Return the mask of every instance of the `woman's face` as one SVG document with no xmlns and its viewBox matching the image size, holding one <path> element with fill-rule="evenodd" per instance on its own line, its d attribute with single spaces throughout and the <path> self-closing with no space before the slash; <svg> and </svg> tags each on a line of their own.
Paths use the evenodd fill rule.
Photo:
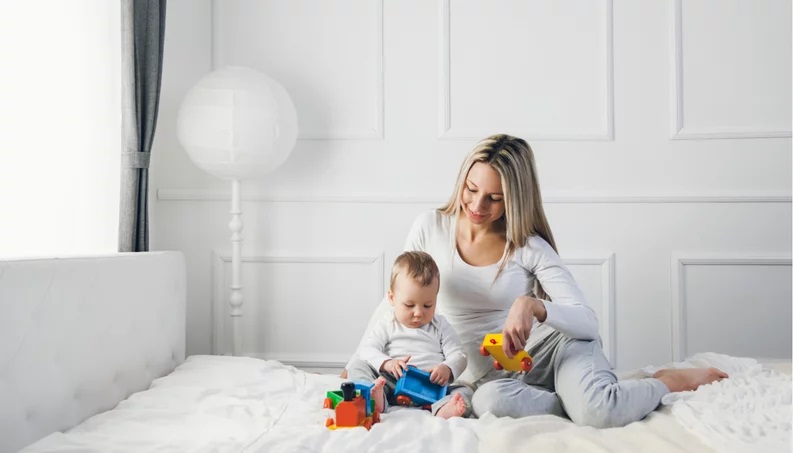
<svg viewBox="0 0 793 453">
<path fill-rule="evenodd" d="M 499 173 L 487 163 L 477 162 L 471 167 L 464 183 L 462 195 L 462 203 L 466 215 L 473 224 L 480 225 L 488 225 L 502 217 L 505 211 L 503 190 Z"/>
</svg>

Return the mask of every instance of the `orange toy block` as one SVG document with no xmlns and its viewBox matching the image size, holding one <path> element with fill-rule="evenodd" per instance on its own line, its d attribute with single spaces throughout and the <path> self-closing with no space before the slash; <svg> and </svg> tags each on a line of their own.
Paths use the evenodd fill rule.
<svg viewBox="0 0 793 453">
<path fill-rule="evenodd" d="M 531 370 L 532 366 L 532 359 L 525 350 L 513 351 L 513 358 L 508 358 L 503 351 L 503 335 L 499 333 L 492 333 L 486 335 L 480 347 L 480 353 L 484 356 L 492 356 L 494 359 L 494 367 L 499 370 L 504 369 L 516 372 L 527 372 Z"/>
<path fill-rule="evenodd" d="M 352 401 L 343 401 L 338 404 L 336 408 L 336 427 L 355 427 L 360 425 L 367 418 L 366 413 L 365 401 L 362 397 L 358 396 Z"/>
</svg>

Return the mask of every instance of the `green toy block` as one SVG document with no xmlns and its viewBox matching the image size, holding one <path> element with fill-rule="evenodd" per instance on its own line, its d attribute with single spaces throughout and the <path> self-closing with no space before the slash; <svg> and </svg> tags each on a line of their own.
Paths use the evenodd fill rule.
<svg viewBox="0 0 793 453">
<path fill-rule="evenodd" d="M 335 409 L 336 405 L 340 402 L 344 400 L 342 390 L 332 390 L 327 392 L 325 397 L 330 399 L 332 403 L 331 409 Z M 374 402 L 372 399 L 371 403 L 371 407 L 372 413 L 374 410 Z M 356 396 L 360 396 L 360 390 L 356 390 Z"/>
<path fill-rule="evenodd" d="M 331 409 L 335 409 L 336 405 L 340 402 L 343 401 L 343 396 L 341 390 L 335 390 L 331 391 L 327 391 L 326 395 L 326 399 L 327 398 L 331 399 L 332 405 Z"/>
</svg>

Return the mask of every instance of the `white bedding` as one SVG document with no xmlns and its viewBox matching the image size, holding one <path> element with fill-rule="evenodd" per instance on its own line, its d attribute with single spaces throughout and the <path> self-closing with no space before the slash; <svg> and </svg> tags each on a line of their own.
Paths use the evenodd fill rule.
<svg viewBox="0 0 793 453">
<path fill-rule="evenodd" d="M 790 450 L 791 428 L 791 379 L 789 375 L 762 366 L 757 361 L 714 354 L 701 354 L 675 366 L 718 366 L 732 375 L 730 379 L 689 392 L 667 395 L 661 407 L 644 420 L 622 428 L 601 430 L 577 426 L 562 418 L 551 416 L 530 417 L 522 419 L 496 418 L 487 413 L 480 419 L 440 420 L 419 409 L 396 409 L 383 415 L 381 423 L 368 432 L 362 428 L 332 431 L 325 428 L 324 421 L 331 411 L 320 408 L 325 392 L 340 387 L 341 379 L 333 376 L 309 374 L 275 361 L 217 356 L 192 356 L 168 376 L 155 380 L 149 390 L 135 394 L 110 411 L 95 416 L 66 433 L 54 433 L 26 449 L 25 453 L 65 451 L 125 452 L 152 451 L 194 452 L 371 452 L 408 451 L 412 452 L 541 451 L 602 452 L 606 451 L 645 452 L 761 451 L 768 453 Z M 630 374 L 636 377 L 652 373 L 654 369 L 648 368 Z"/>
</svg>

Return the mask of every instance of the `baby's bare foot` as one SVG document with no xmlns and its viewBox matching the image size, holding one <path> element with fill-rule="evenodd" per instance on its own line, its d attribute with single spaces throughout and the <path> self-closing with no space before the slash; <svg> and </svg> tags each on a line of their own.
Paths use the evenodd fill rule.
<svg viewBox="0 0 793 453">
<path fill-rule="evenodd" d="M 653 377 L 658 379 L 662 382 L 669 388 L 670 392 L 677 392 L 695 390 L 702 385 L 711 383 L 729 377 L 726 373 L 716 368 L 697 368 L 695 369 L 664 369 L 655 373 Z"/>
<path fill-rule="evenodd" d="M 382 413 L 385 408 L 385 400 L 384 387 L 386 380 L 382 377 L 378 377 L 374 382 L 374 386 L 371 390 L 371 396 L 375 402 L 375 411 Z"/>
<path fill-rule="evenodd" d="M 464 400 L 461 395 L 457 393 L 452 395 L 450 401 L 440 408 L 436 414 L 436 416 L 446 419 L 462 416 L 465 413 L 467 406 Z"/>
</svg>

